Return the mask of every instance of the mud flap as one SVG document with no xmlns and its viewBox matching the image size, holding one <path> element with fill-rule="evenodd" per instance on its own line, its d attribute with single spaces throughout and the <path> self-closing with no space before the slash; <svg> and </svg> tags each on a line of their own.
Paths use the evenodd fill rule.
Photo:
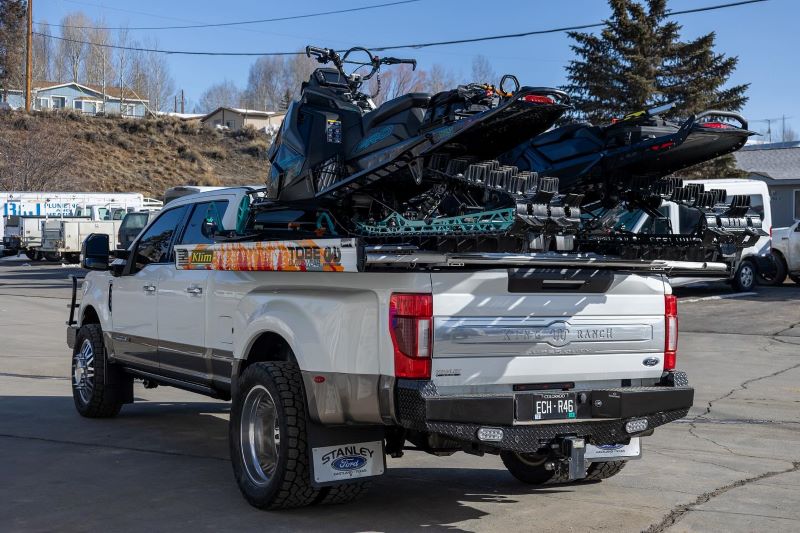
<svg viewBox="0 0 800 533">
<path fill-rule="evenodd" d="M 351 427 L 346 426 L 328 427 L 314 423 L 307 423 L 309 462 L 311 466 L 311 482 L 316 487 L 330 486 L 382 475 L 385 471 L 386 465 L 385 461 L 384 438 L 385 428 L 381 426 Z"/>
</svg>

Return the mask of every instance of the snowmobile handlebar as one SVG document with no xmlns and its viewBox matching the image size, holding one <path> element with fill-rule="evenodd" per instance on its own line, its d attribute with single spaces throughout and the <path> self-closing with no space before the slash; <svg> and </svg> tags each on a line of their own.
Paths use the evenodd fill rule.
<svg viewBox="0 0 800 533">
<path fill-rule="evenodd" d="M 408 64 L 412 65 L 412 70 L 415 70 L 418 62 L 414 59 L 406 59 L 391 57 L 376 58 L 381 64 L 389 65 L 400 64 Z"/>
<path fill-rule="evenodd" d="M 697 114 L 694 118 L 697 123 L 702 118 L 709 117 L 730 118 L 735 120 L 740 123 L 742 129 L 748 130 L 748 123 L 746 119 L 740 114 L 735 112 L 715 110 L 708 110 Z"/>
</svg>

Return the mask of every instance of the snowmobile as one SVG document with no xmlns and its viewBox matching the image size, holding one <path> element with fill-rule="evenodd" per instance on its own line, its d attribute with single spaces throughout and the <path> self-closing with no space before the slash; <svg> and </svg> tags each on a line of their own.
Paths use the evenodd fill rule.
<svg viewBox="0 0 800 533">
<path fill-rule="evenodd" d="M 593 208 L 597 200 L 654 211 L 663 199 L 679 201 L 700 209 L 704 216 L 693 238 L 659 242 L 659 251 L 668 243 L 670 254 L 700 256 L 710 260 L 731 257 L 760 231 L 760 219 L 749 211 L 744 198 L 725 205 L 721 191 L 706 191 L 663 177 L 675 170 L 739 148 L 749 134 L 744 128 L 703 121 L 710 114 L 694 117 L 680 126 L 669 123 L 648 111 L 608 126 L 571 125 L 544 133 L 571 107 L 568 94 L 553 88 L 521 86 L 515 76 L 505 75 L 498 86 L 474 83 L 436 94 L 408 93 L 375 107 L 371 96 L 361 91 L 362 84 L 379 74 L 381 66 L 403 64 L 416 68 L 416 60 L 376 56 L 363 48 L 353 48 L 340 56 L 336 51 L 308 46 L 305 53 L 322 64 L 302 86 L 301 97 L 289 106 L 283 125 L 268 153 L 271 165 L 264 195 L 250 209 L 254 228 L 277 237 L 338 235 L 358 238 L 371 245 L 443 252 L 599 251 L 603 253 L 651 253 L 655 245 L 630 246 L 629 235 L 609 235 Z M 352 65 L 356 68 L 348 74 L 344 67 Z"/>
</svg>

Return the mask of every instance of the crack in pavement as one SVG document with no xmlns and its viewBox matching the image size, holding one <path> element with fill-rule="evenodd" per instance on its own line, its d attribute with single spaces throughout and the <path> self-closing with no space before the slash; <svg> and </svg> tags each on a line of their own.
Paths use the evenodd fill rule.
<svg viewBox="0 0 800 533">
<path fill-rule="evenodd" d="M 761 380 L 770 378 L 800 367 L 800 362 L 787 368 L 765 375 L 749 379 L 744 381 L 724 395 L 712 400 L 708 401 L 705 413 L 695 418 L 702 418 L 711 413 L 714 403 L 726 399 L 736 392 L 747 389 L 748 385 Z"/>
<path fill-rule="evenodd" d="M 696 498 L 694 502 L 679 505 L 674 508 L 657 524 L 653 524 L 642 532 L 647 533 L 661 533 L 681 520 L 688 512 L 693 511 L 695 507 L 699 506 L 733 489 L 766 479 L 800 470 L 800 461 L 794 461 L 791 468 L 780 471 L 771 471 L 752 477 L 736 481 L 700 495 Z"/>
<path fill-rule="evenodd" d="M 83 442 L 77 441 L 64 440 L 41 437 L 28 436 L 0 433 L 0 438 L 37 441 L 52 444 L 63 444 L 75 446 L 129 451 L 143 453 L 180 457 L 203 459 L 226 462 L 230 462 L 229 458 L 211 456 L 168 451 L 134 447 L 119 446 L 113 445 Z"/>
</svg>

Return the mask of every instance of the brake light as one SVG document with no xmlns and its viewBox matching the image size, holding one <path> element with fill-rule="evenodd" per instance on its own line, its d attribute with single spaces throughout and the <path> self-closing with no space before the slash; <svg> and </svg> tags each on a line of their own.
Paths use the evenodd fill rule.
<svg viewBox="0 0 800 533">
<path fill-rule="evenodd" d="M 392 294 L 390 299 L 389 314 L 389 328 L 394 350 L 395 376 L 399 378 L 418 379 L 430 379 L 431 371 L 432 337 L 432 294 Z"/>
<path fill-rule="evenodd" d="M 527 95 L 522 98 L 523 101 L 527 102 L 543 104 L 554 104 L 554 100 L 550 97 L 539 95 Z"/>
<path fill-rule="evenodd" d="M 676 360 L 678 340 L 678 324 L 677 301 L 677 297 L 673 295 L 665 295 L 665 337 L 664 360 L 664 371 L 674 370 L 676 365 Z"/>
<path fill-rule="evenodd" d="M 726 123 L 720 122 L 703 122 L 699 125 L 704 128 L 717 129 L 726 129 L 731 127 L 731 125 Z"/>
</svg>

